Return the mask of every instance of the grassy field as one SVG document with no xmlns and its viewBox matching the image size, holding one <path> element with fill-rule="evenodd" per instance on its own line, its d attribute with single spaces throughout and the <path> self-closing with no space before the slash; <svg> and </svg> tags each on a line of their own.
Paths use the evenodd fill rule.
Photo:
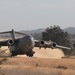
<svg viewBox="0 0 75 75">
<path fill-rule="evenodd" d="M 2 62 L 0 66 L 0 75 L 11 75 L 9 74 L 14 75 L 75 75 L 75 59 L 56 59 L 42 58 L 34 58 L 20 57 L 14 57 L 12 58 L 1 58 L 0 61 Z"/>
<path fill-rule="evenodd" d="M 44 50 L 46 49 L 40 49 L 39 51 L 39 48 L 34 48 L 35 53 L 36 52 L 34 56 L 35 57 L 30 58 L 25 56 L 26 55 L 14 57 L 10 58 L 12 57 L 0 57 L 0 75 L 75 75 L 75 57 L 67 58 L 60 58 L 65 55 L 63 53 L 61 50 L 55 49 L 54 50 L 48 49 Z M 7 52 L 8 54 L 8 51 Z"/>
</svg>

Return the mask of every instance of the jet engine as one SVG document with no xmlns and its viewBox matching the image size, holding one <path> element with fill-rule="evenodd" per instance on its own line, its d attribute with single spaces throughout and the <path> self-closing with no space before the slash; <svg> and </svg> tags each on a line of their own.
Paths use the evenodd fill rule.
<svg viewBox="0 0 75 75">
<path fill-rule="evenodd" d="M 56 48 L 57 44 L 54 42 L 51 43 L 51 48 Z"/>
<path fill-rule="evenodd" d="M 7 43 L 8 45 L 9 46 L 13 46 L 14 45 L 14 41 L 10 39 L 10 41 L 9 39 Z"/>
<path fill-rule="evenodd" d="M 58 45 L 54 42 L 50 42 L 41 40 L 42 41 L 39 41 L 41 47 L 50 47 L 48 48 L 52 47 L 50 48 L 56 48 L 57 46 Z"/>
<path fill-rule="evenodd" d="M 42 39 L 40 42 L 39 40 L 40 46 L 45 46 L 45 43 Z"/>
</svg>

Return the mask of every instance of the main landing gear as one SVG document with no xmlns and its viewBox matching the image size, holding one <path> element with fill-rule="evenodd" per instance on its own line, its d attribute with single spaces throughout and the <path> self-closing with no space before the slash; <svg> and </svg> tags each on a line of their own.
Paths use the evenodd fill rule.
<svg viewBox="0 0 75 75">
<path fill-rule="evenodd" d="M 32 57 L 33 56 L 35 52 L 33 51 L 29 52 L 26 54 L 26 55 L 30 57 Z"/>
</svg>

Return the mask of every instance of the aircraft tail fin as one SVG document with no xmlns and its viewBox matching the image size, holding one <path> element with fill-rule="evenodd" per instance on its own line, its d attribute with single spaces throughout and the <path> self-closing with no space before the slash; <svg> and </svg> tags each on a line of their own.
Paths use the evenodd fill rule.
<svg viewBox="0 0 75 75">
<path fill-rule="evenodd" d="M 10 33 L 11 35 L 12 40 L 15 40 L 15 32 L 13 28 Z"/>
<path fill-rule="evenodd" d="M 12 40 L 15 40 L 15 34 L 25 35 L 29 35 L 28 34 L 15 31 L 14 30 L 13 28 L 11 31 L 0 32 L 0 34 L 5 34 L 10 33 L 11 35 Z"/>
<path fill-rule="evenodd" d="M 12 40 L 15 40 L 15 32 L 13 28 L 11 31 L 0 32 L 0 34 L 3 34 L 10 33 L 11 35 Z"/>
</svg>

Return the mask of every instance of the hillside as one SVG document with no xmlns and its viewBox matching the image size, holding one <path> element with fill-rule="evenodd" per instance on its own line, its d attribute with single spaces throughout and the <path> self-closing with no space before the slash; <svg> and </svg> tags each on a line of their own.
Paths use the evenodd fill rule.
<svg viewBox="0 0 75 75">
<path fill-rule="evenodd" d="M 66 31 L 71 34 L 75 34 L 75 27 L 69 27 L 62 30 Z"/>
<path fill-rule="evenodd" d="M 46 30 L 43 28 L 39 28 L 41 29 L 31 30 L 22 30 L 19 32 L 21 32 L 25 33 L 30 34 L 40 33 Z"/>
<path fill-rule="evenodd" d="M 20 32 L 31 34 L 32 32 L 32 34 L 36 33 L 40 33 L 46 30 L 43 28 L 39 28 L 41 29 L 31 30 L 23 30 Z M 62 30 L 66 31 L 71 34 L 75 34 L 75 27 L 69 27 Z"/>
<path fill-rule="evenodd" d="M 37 36 L 37 38 L 36 39 L 38 39 L 41 38 L 42 36 L 41 34 L 43 31 L 45 31 L 45 28 L 36 29 L 36 30 L 22 30 L 18 32 L 27 33 L 27 34 L 31 34 L 34 35 L 34 39 Z M 70 34 L 75 34 L 75 27 L 68 27 L 68 28 L 63 29 L 64 31 L 67 31 L 68 33 L 70 33 Z M 11 36 L 9 34 L 0 34 L 0 37 L 2 37 L 2 38 L 7 38 Z M 15 30 L 16 31 L 16 30 Z M 35 35 L 34 34 L 35 34 Z"/>
</svg>

